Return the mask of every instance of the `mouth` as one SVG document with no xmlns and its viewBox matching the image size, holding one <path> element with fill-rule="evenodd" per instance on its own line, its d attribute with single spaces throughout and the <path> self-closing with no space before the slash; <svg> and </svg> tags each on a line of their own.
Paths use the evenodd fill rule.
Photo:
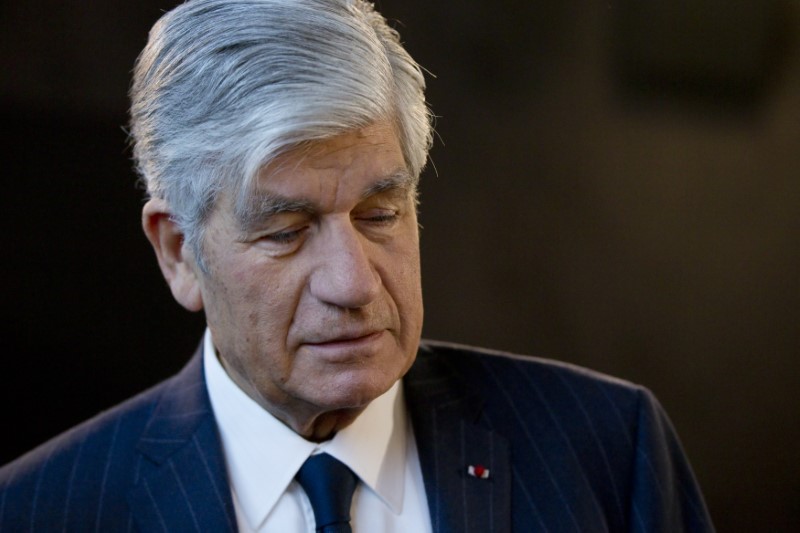
<svg viewBox="0 0 800 533">
<path fill-rule="evenodd" d="M 382 329 L 377 331 L 344 333 L 339 335 L 328 337 L 318 341 L 304 343 L 307 345 L 312 346 L 323 346 L 356 343 L 367 341 L 382 334 Z"/>
<path fill-rule="evenodd" d="M 385 334 L 386 330 L 363 332 L 350 332 L 333 336 L 317 341 L 304 343 L 302 347 L 320 357 L 333 362 L 350 362 L 372 356 L 379 348 Z"/>
</svg>

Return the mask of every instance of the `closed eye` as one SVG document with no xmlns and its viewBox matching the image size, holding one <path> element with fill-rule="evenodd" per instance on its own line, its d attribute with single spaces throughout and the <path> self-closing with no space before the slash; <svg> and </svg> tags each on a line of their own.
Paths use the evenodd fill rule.
<svg viewBox="0 0 800 533">
<path fill-rule="evenodd" d="M 262 236 L 260 239 L 280 244 L 289 244 L 300 238 L 303 232 L 307 230 L 306 226 L 296 229 L 284 230 Z"/>
<path fill-rule="evenodd" d="M 388 211 L 390 212 L 381 213 L 370 216 L 366 216 L 360 217 L 360 219 L 369 223 L 380 225 L 388 224 L 393 222 L 398 219 L 399 215 L 396 211 Z"/>
<path fill-rule="evenodd" d="M 287 244 L 296 241 L 300 236 L 303 230 L 293 230 L 289 231 L 280 231 L 276 233 L 271 233 L 268 235 L 263 235 L 262 239 L 282 244 Z"/>
</svg>

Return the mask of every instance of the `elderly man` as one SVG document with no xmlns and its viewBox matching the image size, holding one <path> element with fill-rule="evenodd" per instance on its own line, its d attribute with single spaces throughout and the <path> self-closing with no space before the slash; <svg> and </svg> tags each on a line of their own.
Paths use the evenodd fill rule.
<svg viewBox="0 0 800 533">
<path fill-rule="evenodd" d="M 135 159 L 150 197 L 143 209 L 143 225 L 174 298 L 189 311 L 204 310 L 208 328 L 199 350 L 180 374 L 32 451 L 0 471 L 0 530 L 141 531 L 387 531 L 711 531 L 703 500 L 666 416 L 646 389 L 567 365 L 420 340 L 423 316 L 416 207 L 417 183 L 432 135 L 421 72 L 382 17 L 364 0 L 194 0 L 177 7 L 157 22 L 137 63 L 131 93 L 131 126 Z"/>
</svg>

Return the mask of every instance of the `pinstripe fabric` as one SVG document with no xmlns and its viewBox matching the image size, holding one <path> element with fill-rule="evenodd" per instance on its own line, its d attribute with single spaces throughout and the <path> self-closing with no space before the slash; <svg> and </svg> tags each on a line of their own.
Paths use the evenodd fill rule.
<svg viewBox="0 0 800 533">
<path fill-rule="evenodd" d="M 71 532 L 112 531 L 235 531 L 235 520 L 216 428 L 205 390 L 200 357 L 196 355 L 180 374 L 156 387 L 48 442 L 0 470 L 0 532 L 57 531 Z"/>
<path fill-rule="evenodd" d="M 438 343 L 423 343 L 417 361 L 404 380 L 405 394 L 416 437 L 434 532 L 561 532 L 627 531 L 642 532 L 713 531 L 705 506 L 672 427 L 657 402 L 645 389 L 568 365 Z M 0 469 L 0 533 L 23 531 L 235 531 L 236 525 L 220 442 L 203 379 L 201 356 L 197 355 L 172 379 L 83 424 Z M 491 470 L 488 480 L 467 475 L 467 465 L 483 465 Z"/>
<path fill-rule="evenodd" d="M 698 532 L 713 531 L 702 497 L 673 430 L 663 411 L 648 390 L 574 366 L 538 359 L 478 350 L 451 344 L 424 342 L 415 365 L 405 379 L 406 394 L 418 444 L 434 529 L 437 533 L 470 531 L 569 532 L 639 531 L 644 532 Z M 482 481 L 466 474 L 468 464 L 482 464 L 490 468 L 491 478 Z"/>
</svg>

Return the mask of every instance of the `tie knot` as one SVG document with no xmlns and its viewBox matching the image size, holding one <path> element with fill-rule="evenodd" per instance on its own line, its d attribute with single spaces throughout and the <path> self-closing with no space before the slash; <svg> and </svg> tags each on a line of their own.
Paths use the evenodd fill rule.
<svg viewBox="0 0 800 533">
<path fill-rule="evenodd" d="M 316 524 L 316 530 L 321 533 L 350 532 L 350 509 L 352 498 L 357 482 L 357 477 L 349 468 L 338 460 L 326 453 L 321 453 L 308 458 L 295 477 L 308 496 L 314 513 Z"/>
</svg>

